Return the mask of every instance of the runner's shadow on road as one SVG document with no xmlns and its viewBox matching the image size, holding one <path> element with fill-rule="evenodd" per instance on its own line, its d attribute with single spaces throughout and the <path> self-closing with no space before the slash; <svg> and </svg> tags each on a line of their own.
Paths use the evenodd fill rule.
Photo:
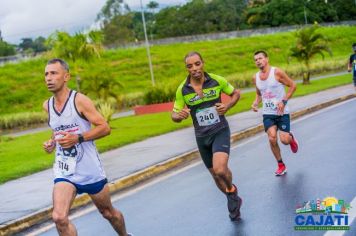
<svg viewBox="0 0 356 236">
<path fill-rule="evenodd" d="M 288 235 L 301 235 L 296 233 L 294 229 L 295 212 L 297 204 L 301 203 L 309 198 L 305 194 L 305 185 L 306 187 L 305 179 L 303 173 L 290 173 L 280 177 L 274 186 L 275 188 L 273 192 L 275 193 L 273 198 L 275 203 L 275 210 L 274 214 L 275 220 L 279 222 L 280 227 L 284 228 L 282 231 L 291 233 Z"/>
<path fill-rule="evenodd" d="M 245 222 L 243 218 L 242 217 L 239 221 L 235 222 L 231 222 L 232 225 L 233 223 L 233 232 L 232 232 L 227 236 L 243 236 L 247 235 L 245 228 Z"/>
</svg>

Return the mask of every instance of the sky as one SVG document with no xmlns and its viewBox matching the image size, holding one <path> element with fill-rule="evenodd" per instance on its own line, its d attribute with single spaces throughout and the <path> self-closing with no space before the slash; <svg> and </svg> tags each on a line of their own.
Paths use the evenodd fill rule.
<svg viewBox="0 0 356 236">
<path fill-rule="evenodd" d="M 46 37 L 57 30 L 66 31 L 72 33 L 85 30 L 94 24 L 97 15 L 105 4 L 107 0 L 0 0 L 0 27 L 2 38 L 7 42 L 15 44 L 21 43 L 21 38 L 35 38 L 39 36 L 43 36 Z M 172 5 L 180 5 L 185 3 L 189 0 L 155 0 L 162 7 Z M 125 1 L 131 9 L 140 9 L 140 0 L 127 0 Z M 150 0 L 142 0 L 144 6 L 148 4 Z"/>
</svg>

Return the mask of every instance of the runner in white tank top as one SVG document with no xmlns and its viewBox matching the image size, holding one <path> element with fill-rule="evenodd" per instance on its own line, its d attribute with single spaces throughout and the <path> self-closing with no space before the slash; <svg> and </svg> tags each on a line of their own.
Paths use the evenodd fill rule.
<svg viewBox="0 0 356 236">
<path fill-rule="evenodd" d="M 70 208 L 76 195 L 82 193 L 88 193 L 94 203 L 102 215 L 109 221 L 116 232 L 120 235 L 129 235 L 126 231 L 124 219 L 122 213 L 117 210 L 112 206 L 109 189 L 103 168 L 100 162 L 98 153 L 93 141 L 110 133 L 110 127 L 102 116 L 96 109 L 92 101 L 84 95 L 71 90 L 66 86 L 70 78 L 68 63 L 60 59 L 53 59 L 47 62 L 45 70 L 45 80 L 48 90 L 53 93 L 53 97 L 44 102 L 43 107 L 46 112 L 48 112 L 49 124 L 53 131 L 52 138 L 44 143 L 43 148 L 48 153 L 55 151 L 55 162 L 53 166 L 55 175 L 53 193 L 53 209 L 52 218 L 56 225 L 59 235 L 77 235 L 76 228 L 70 221 L 68 216 Z"/>
<path fill-rule="evenodd" d="M 255 76 L 256 76 L 256 86 L 257 88 L 261 93 L 262 102 L 263 106 L 263 114 L 270 115 L 279 115 L 278 112 L 277 107 L 278 109 L 278 103 L 279 103 L 284 99 L 286 95 L 284 87 L 284 84 L 283 84 L 276 80 L 275 75 L 275 67 L 271 67 L 267 79 L 263 80 L 261 80 L 260 76 L 260 72 L 257 72 Z M 284 108 L 284 113 L 282 114 L 289 114 L 289 108 L 287 104 L 286 104 Z"/>
<path fill-rule="evenodd" d="M 55 162 L 53 166 L 55 178 L 64 178 L 75 184 L 84 185 L 95 183 L 105 179 L 106 177 L 100 161 L 96 147 L 93 141 L 78 143 L 69 148 L 64 148 L 56 142 Z M 74 134 L 81 134 L 90 130 L 91 126 L 90 122 L 78 113 L 75 103 L 75 99 L 78 92 L 71 90 L 68 98 L 61 112 L 57 111 L 54 106 L 55 100 L 53 96 L 48 100 L 49 121 L 49 125 L 53 131 L 55 138 L 62 137 L 61 132 L 65 131 Z"/>
<path fill-rule="evenodd" d="M 265 51 L 257 51 L 254 55 L 255 64 L 261 70 L 254 75 L 253 80 L 256 86 L 256 98 L 251 107 L 253 111 L 257 112 L 259 103 L 262 101 L 263 117 L 263 121 L 266 133 L 268 134 L 270 146 L 273 154 L 277 162 L 278 167 L 274 174 L 277 176 L 284 175 L 287 170 L 285 165 L 282 159 L 280 149 L 278 143 L 277 132 L 279 129 L 279 137 L 281 142 L 286 145 L 290 145 L 292 152 L 295 153 L 298 151 L 298 143 L 294 136 L 290 131 L 290 123 L 289 108 L 287 105 L 288 99 L 290 99 L 296 89 L 296 83 L 283 71 L 281 69 L 270 66 L 267 54 Z M 285 91 L 285 86 L 289 87 L 287 93 Z"/>
</svg>

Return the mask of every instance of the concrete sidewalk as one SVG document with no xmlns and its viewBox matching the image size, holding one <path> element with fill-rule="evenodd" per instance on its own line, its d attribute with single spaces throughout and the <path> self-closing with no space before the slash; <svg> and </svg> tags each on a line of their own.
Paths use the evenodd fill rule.
<svg viewBox="0 0 356 236">
<path fill-rule="evenodd" d="M 158 164 L 178 156 L 183 155 L 197 149 L 194 136 L 194 131 L 192 127 L 151 138 L 100 154 L 107 175 L 110 182 L 115 182 L 121 178 L 134 175 L 138 172 Z M 31 214 L 40 212 L 44 209 L 50 210 L 52 203 L 51 197 L 53 184 L 53 176 L 51 168 L 32 175 L 8 182 L 0 186 L 0 236 L 4 228 L 10 224 L 14 224 L 19 219 L 27 216 Z M 292 113 L 299 111 L 309 112 L 308 108 L 323 103 L 334 100 L 336 101 L 345 100 L 356 95 L 352 85 L 348 85 L 301 97 L 290 99 L 289 105 Z M 231 128 L 231 133 L 238 133 L 247 129 L 262 125 L 262 114 L 249 111 L 227 117 Z M 298 136 L 298 130 L 294 131 Z"/>
</svg>

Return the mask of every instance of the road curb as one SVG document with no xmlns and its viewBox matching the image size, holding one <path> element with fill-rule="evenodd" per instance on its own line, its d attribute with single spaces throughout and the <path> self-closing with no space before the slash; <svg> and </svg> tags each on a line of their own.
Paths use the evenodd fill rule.
<svg viewBox="0 0 356 236">
<path fill-rule="evenodd" d="M 115 193 L 123 190 L 145 181 L 175 168 L 189 163 L 194 160 L 198 160 L 200 156 L 197 149 L 153 165 L 124 177 L 115 181 L 109 185 L 111 193 Z M 22 231 L 34 225 L 41 223 L 50 219 L 53 207 L 49 207 L 40 210 L 34 213 L 12 221 L 0 226 L 0 236 L 7 235 L 11 235 Z M 291 113 L 291 119 L 295 119 L 333 105 L 356 97 L 356 94 L 349 94 L 351 95 L 344 96 L 322 103 Z M 232 134 L 231 141 L 234 142 L 250 137 L 264 130 L 263 124 L 258 125 L 236 133 Z M 71 209 L 76 209 L 85 205 L 91 202 L 90 198 L 86 193 L 76 198 Z"/>
</svg>

